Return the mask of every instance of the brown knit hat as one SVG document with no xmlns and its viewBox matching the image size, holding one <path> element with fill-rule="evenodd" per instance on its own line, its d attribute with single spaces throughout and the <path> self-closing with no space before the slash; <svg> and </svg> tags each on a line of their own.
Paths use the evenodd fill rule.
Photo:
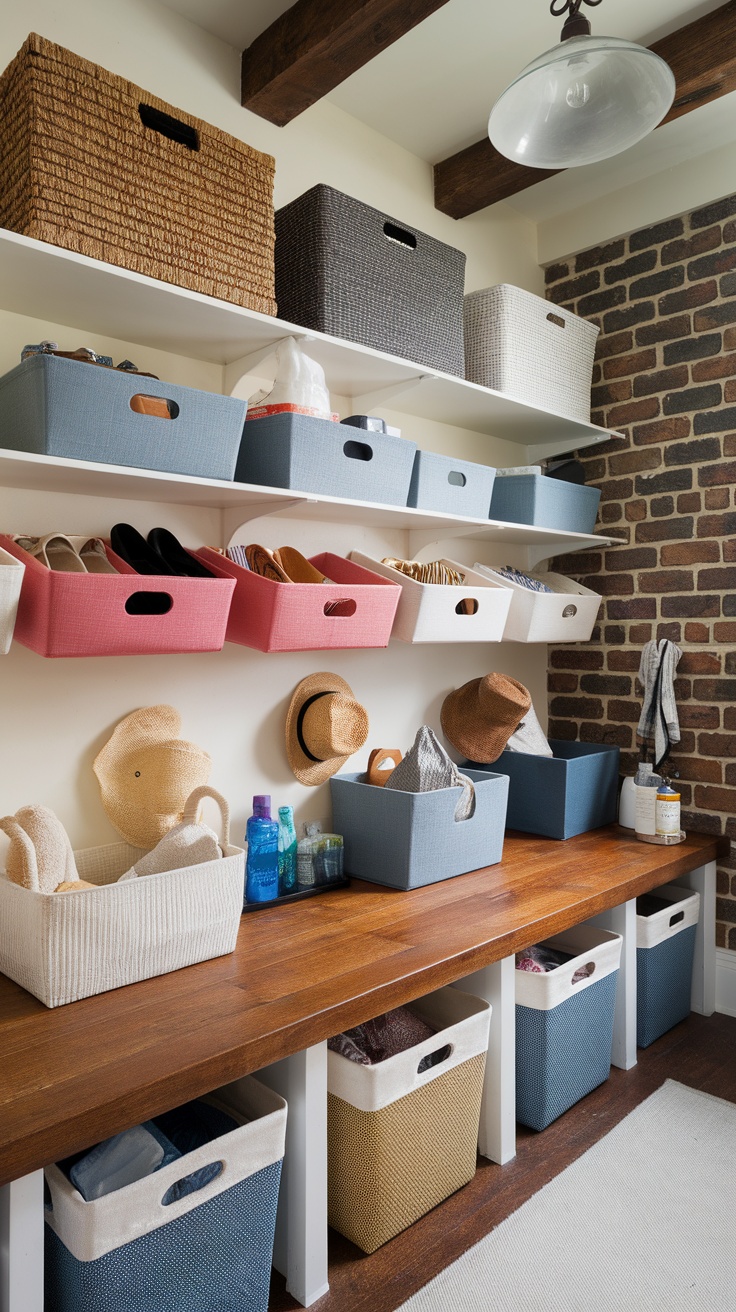
<svg viewBox="0 0 736 1312">
<path fill-rule="evenodd" d="M 496 761 L 531 706 L 531 695 L 522 684 L 504 674 L 493 673 L 471 680 L 447 696 L 441 710 L 442 729 L 449 742 L 469 760 L 480 763 L 490 763 Z"/>
<path fill-rule="evenodd" d="M 286 746 L 289 763 L 297 779 L 306 786 L 320 785 L 337 772 L 352 754 L 360 749 L 367 739 L 369 728 L 367 712 L 354 698 L 351 688 L 339 675 L 321 671 L 307 677 L 296 688 L 287 713 L 286 724 Z"/>
</svg>

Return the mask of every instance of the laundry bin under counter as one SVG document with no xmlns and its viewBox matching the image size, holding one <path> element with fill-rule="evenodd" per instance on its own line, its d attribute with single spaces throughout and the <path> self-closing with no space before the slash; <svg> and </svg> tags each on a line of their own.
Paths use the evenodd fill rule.
<svg viewBox="0 0 736 1312">
<path fill-rule="evenodd" d="M 515 972 L 516 1006 L 516 1115 L 519 1122 L 540 1132 L 609 1077 L 610 1072 L 617 979 L 623 940 L 620 935 L 583 925 L 546 940 L 544 944 L 570 956 L 564 964 L 546 973 Z M 587 973 L 573 984 L 574 975 L 583 970 Z"/>
<path fill-rule="evenodd" d="M 85 1201 L 58 1165 L 46 1167 L 45 1176 L 50 1198 L 45 1214 L 45 1312 L 190 1312 L 241 1307 L 249 1312 L 267 1312 L 278 1195 L 285 1140 L 287 1108 L 283 1099 L 250 1076 L 217 1090 L 212 1100 L 239 1122 L 238 1127 L 138 1181 L 95 1200 Z M 220 1164 L 220 1172 L 184 1195 L 173 1187 L 211 1164 Z"/>
<path fill-rule="evenodd" d="M 328 1223 L 368 1254 L 375 1250 L 471 1180 L 476 1170 L 478 1132 L 491 1011 L 490 1004 L 450 986 L 409 1004 L 409 1009 L 435 1029 L 435 1035 L 385 1061 L 368 1066 L 328 1050 Z M 424 1060 L 434 1054 L 436 1063 L 423 1070 Z"/>
<path fill-rule="evenodd" d="M 637 1046 L 646 1047 L 689 1015 L 691 1008 L 691 992 L 695 941 L 700 910 L 699 892 L 674 885 L 667 885 L 637 899 Z"/>
</svg>

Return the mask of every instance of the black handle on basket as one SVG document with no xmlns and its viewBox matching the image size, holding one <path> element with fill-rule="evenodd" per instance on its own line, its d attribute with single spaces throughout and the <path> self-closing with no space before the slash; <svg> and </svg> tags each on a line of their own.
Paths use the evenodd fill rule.
<svg viewBox="0 0 736 1312">
<path fill-rule="evenodd" d="M 369 462 L 373 457 L 373 448 L 366 443 L 353 440 L 347 440 L 343 447 L 343 453 L 348 458 Z"/>
<path fill-rule="evenodd" d="M 422 1073 L 444 1063 L 450 1056 L 453 1050 L 453 1045 L 447 1044 L 437 1050 L 433 1053 L 425 1055 L 420 1062 L 417 1069 L 417 1075 Z"/>
<path fill-rule="evenodd" d="M 138 107 L 140 117 L 144 126 L 171 140 L 179 143 L 194 151 L 198 151 L 200 147 L 199 134 L 195 128 L 172 116 L 147 104 L 140 103 Z"/>
<path fill-rule="evenodd" d="M 577 613 L 577 607 L 571 603 L 564 608 L 562 614 L 562 618 L 569 618 L 574 617 Z"/>
<path fill-rule="evenodd" d="M 466 476 L 460 471 L 451 471 L 448 475 L 448 483 L 454 486 L 462 487 L 466 486 L 467 480 Z"/>
<path fill-rule="evenodd" d="M 683 909 L 672 916 L 669 921 L 669 926 L 671 927 L 683 920 L 685 914 Z"/>
<path fill-rule="evenodd" d="M 388 221 L 383 224 L 383 230 L 386 237 L 390 240 L 413 250 L 417 248 L 417 238 L 413 233 L 403 229 Z"/>
<path fill-rule="evenodd" d="M 566 326 L 566 322 L 562 316 L 550 312 L 546 315 L 547 320 L 553 324 L 564 329 Z"/>
<path fill-rule="evenodd" d="M 199 1168 L 172 1184 L 166 1191 L 161 1200 L 161 1206 L 168 1206 L 204 1188 L 221 1174 L 224 1169 L 224 1161 L 217 1161 L 206 1166 Z"/>
<path fill-rule="evenodd" d="M 324 615 L 338 618 L 347 617 L 354 615 L 357 609 L 357 602 L 352 598 L 346 598 L 327 602 L 324 606 L 323 611 Z"/>
<path fill-rule="evenodd" d="M 172 609 L 173 599 L 171 595 L 165 592 L 140 590 L 133 593 L 126 599 L 125 610 L 128 615 L 162 615 L 167 613 Z"/>
</svg>

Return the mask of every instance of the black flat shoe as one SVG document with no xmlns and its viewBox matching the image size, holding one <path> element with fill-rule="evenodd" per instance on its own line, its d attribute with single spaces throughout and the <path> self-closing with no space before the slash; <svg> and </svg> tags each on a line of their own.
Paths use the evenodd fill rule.
<svg viewBox="0 0 736 1312">
<path fill-rule="evenodd" d="M 112 550 L 138 573 L 142 575 L 172 575 L 176 572 L 168 564 L 135 528 L 125 523 L 118 523 L 111 528 L 110 538 Z"/>
<path fill-rule="evenodd" d="M 148 533 L 148 544 L 165 563 L 172 574 L 183 577 L 204 578 L 217 578 L 212 572 L 179 543 L 177 538 L 168 530 L 157 526 Z"/>
</svg>

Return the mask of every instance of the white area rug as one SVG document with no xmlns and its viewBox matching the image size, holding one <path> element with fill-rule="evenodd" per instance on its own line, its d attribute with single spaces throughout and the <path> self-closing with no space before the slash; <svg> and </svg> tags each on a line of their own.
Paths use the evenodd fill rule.
<svg viewBox="0 0 736 1312">
<path fill-rule="evenodd" d="M 736 1106 L 669 1080 L 600 1141 L 407 1302 L 398 1312 L 736 1312 Z"/>
</svg>

